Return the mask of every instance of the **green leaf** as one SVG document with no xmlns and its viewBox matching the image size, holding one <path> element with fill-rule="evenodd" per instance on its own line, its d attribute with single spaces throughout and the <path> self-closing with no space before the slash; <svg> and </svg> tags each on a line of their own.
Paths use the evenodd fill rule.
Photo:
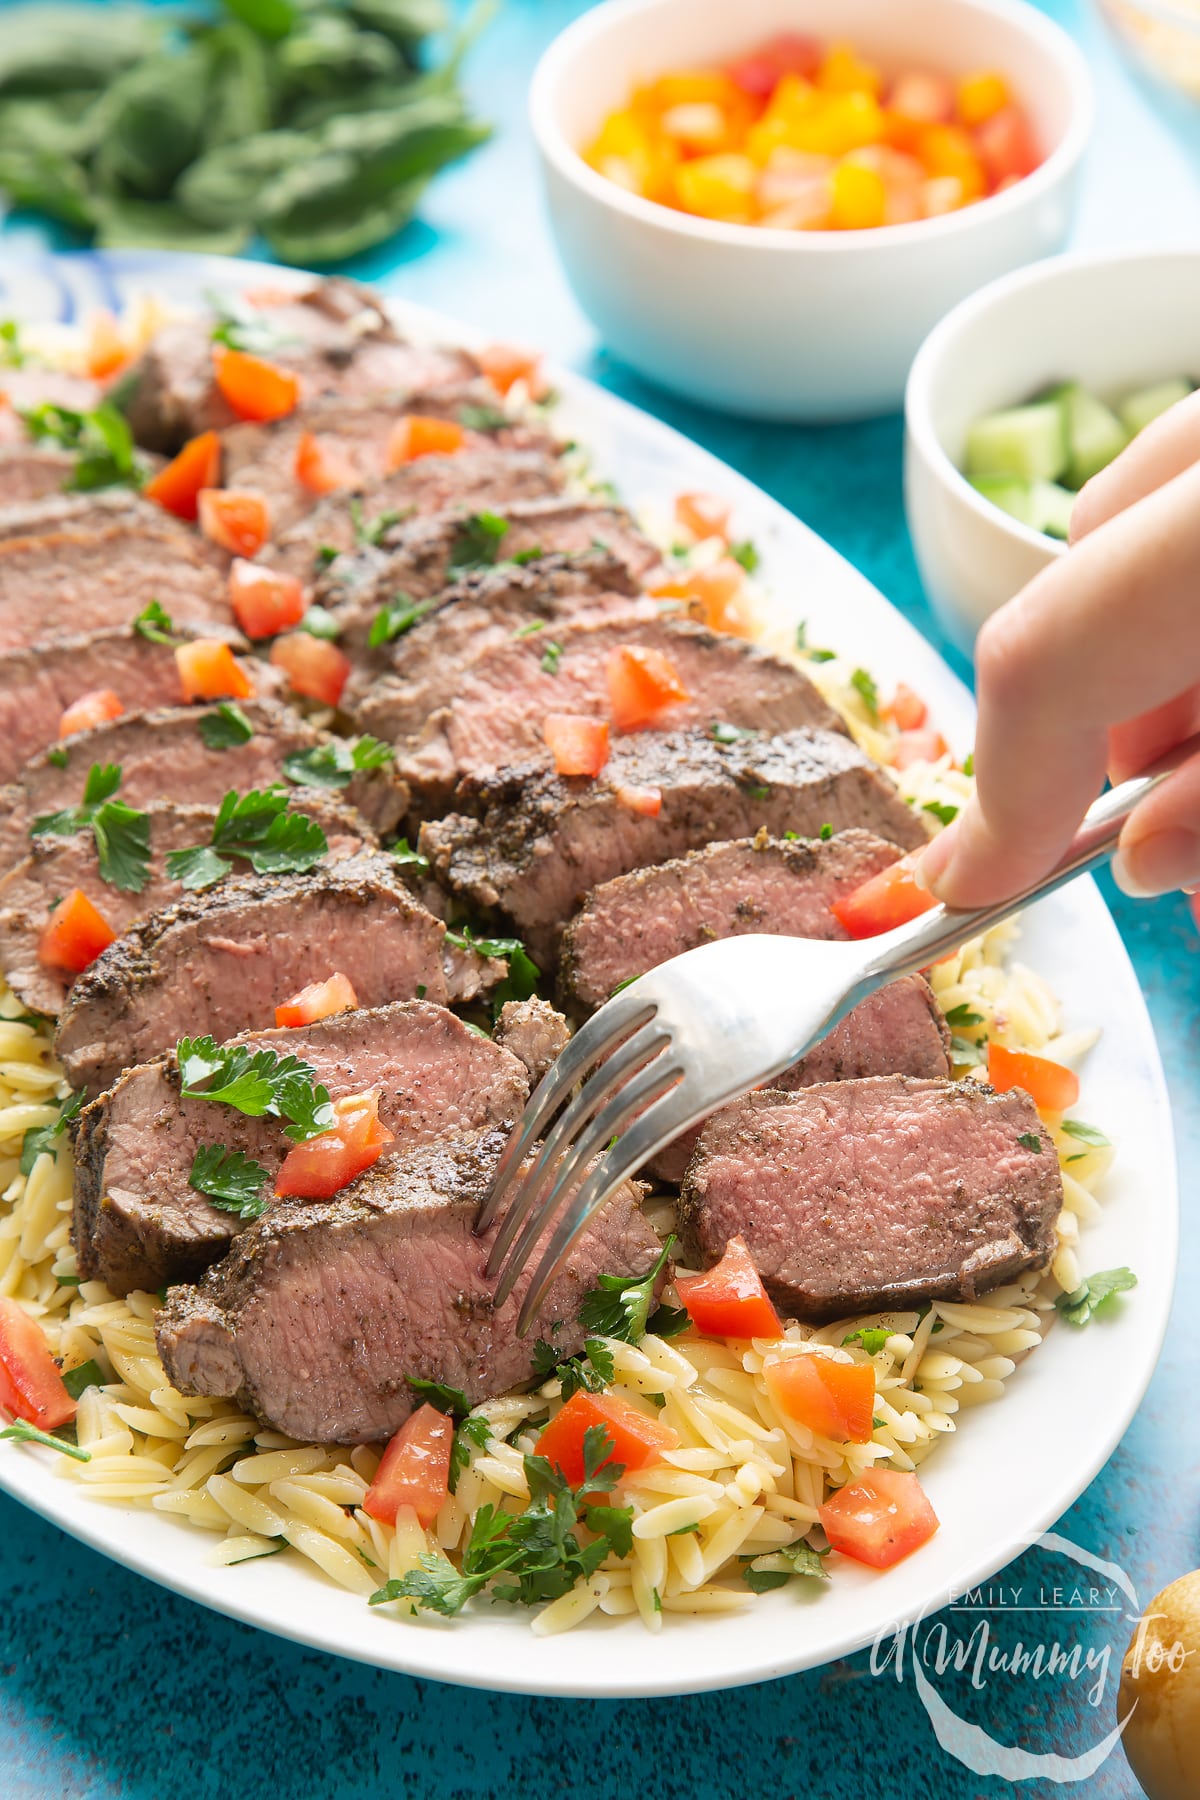
<svg viewBox="0 0 1200 1800">
<path fill-rule="evenodd" d="M 973 749 L 967 756 L 962 766 L 962 771 L 966 776 L 974 776 L 974 754 Z"/>
<path fill-rule="evenodd" d="M 1060 1294 L 1055 1301 L 1056 1309 L 1069 1324 L 1079 1327 L 1086 1325 L 1097 1311 L 1111 1302 L 1115 1295 L 1133 1289 L 1137 1284 L 1137 1277 L 1126 1266 L 1102 1272 L 1086 1278 L 1080 1286 L 1070 1294 Z"/>
<path fill-rule="evenodd" d="M 0 1431 L 0 1440 L 42 1444 L 78 1461 L 87 1462 L 91 1460 L 91 1453 L 59 1437 L 43 1432 L 22 1419 L 17 1419 L 8 1427 Z"/>
<path fill-rule="evenodd" d="M 471 1412 L 471 1403 L 462 1391 L 447 1385 L 417 1377 L 405 1377 L 406 1384 L 423 1401 L 460 1422 Z"/>
<path fill-rule="evenodd" d="M 986 1050 L 979 1045 L 958 1035 L 951 1035 L 951 1060 L 955 1063 L 967 1066 L 982 1066 L 986 1060 Z"/>
<path fill-rule="evenodd" d="M 80 412 L 49 402 L 20 413 L 28 431 L 37 440 L 51 442 L 76 454 L 75 470 L 67 483 L 68 488 L 87 491 L 118 484 L 140 486 L 145 472 L 136 456 L 129 424 L 110 402 L 102 402 L 92 412 Z M 4 185 L 2 169 L 0 165 L 0 186 Z"/>
<path fill-rule="evenodd" d="M 455 1494 L 460 1476 L 470 1464 L 472 1448 L 485 1448 L 490 1440 L 491 1432 L 486 1418 L 478 1414 L 472 1414 L 462 1420 L 455 1433 L 452 1445 L 448 1478 L 449 1491 Z"/>
<path fill-rule="evenodd" d="M 215 1207 L 247 1220 L 258 1218 L 266 1211 L 268 1203 L 261 1190 L 270 1178 L 268 1170 L 248 1157 L 240 1150 L 232 1150 L 220 1145 L 200 1145 L 196 1150 L 189 1178 L 189 1186 L 207 1196 Z"/>
<path fill-rule="evenodd" d="M 957 805 L 935 801 L 929 801 L 922 804 L 922 809 L 934 817 L 943 825 L 947 825 L 956 818 L 960 809 Z"/>
<path fill-rule="evenodd" d="M 651 1311 L 647 1323 L 647 1332 L 662 1338 L 678 1335 L 689 1327 L 691 1320 L 686 1310 L 661 1303 Z"/>
<path fill-rule="evenodd" d="M 12 319 L 0 320 L 0 366 L 13 367 L 21 367 L 26 360 L 20 344 L 20 335 L 18 323 Z"/>
<path fill-rule="evenodd" d="M 223 751 L 249 743 L 255 735 L 253 726 L 240 707 L 231 702 L 223 702 L 216 707 L 215 711 L 201 715 L 198 721 L 199 732 L 207 748 L 213 751 Z"/>
<path fill-rule="evenodd" d="M 597 1285 L 584 1296 L 578 1311 L 579 1322 L 586 1331 L 634 1344 L 645 1334 L 655 1286 L 666 1264 L 676 1238 L 670 1236 L 649 1271 L 640 1278 L 600 1274 L 597 1278 Z"/>
<path fill-rule="evenodd" d="M 369 647 L 378 648 L 411 630 L 414 625 L 435 607 L 436 601 L 430 598 L 416 603 L 404 592 L 396 594 L 379 608 L 371 624 L 368 636 Z"/>
<path fill-rule="evenodd" d="M 503 410 L 495 406 L 466 404 L 458 409 L 458 420 L 467 429 L 485 433 L 496 432 L 508 426 L 511 421 Z"/>
<path fill-rule="evenodd" d="M 1044 1147 L 1042 1138 L 1036 1133 L 1031 1132 L 1021 1134 L 1018 1138 L 1018 1144 L 1033 1153 L 1041 1153 Z"/>
<path fill-rule="evenodd" d="M 63 1383 L 72 1399 L 77 1400 L 88 1387 L 104 1384 L 107 1379 L 100 1367 L 94 1360 L 88 1360 L 83 1363 L 62 1372 Z"/>
<path fill-rule="evenodd" d="M 170 878 L 179 881 L 188 891 L 203 891 L 228 875 L 233 869 L 233 862 L 220 855 L 209 846 L 196 846 L 167 854 L 166 869 Z"/>
<path fill-rule="evenodd" d="M 449 571 L 452 575 L 468 568 L 492 565 L 496 562 L 501 541 L 508 530 L 508 521 L 492 511 L 482 511 L 467 518 L 457 532 L 450 551 Z"/>
<path fill-rule="evenodd" d="M 133 622 L 133 629 L 148 641 L 172 647 L 181 642 L 176 634 L 172 619 L 156 598 L 146 606 Z"/>
<path fill-rule="evenodd" d="M 134 809 L 117 799 L 99 806 L 92 821 L 92 826 L 102 879 L 122 891 L 141 893 L 149 877 L 151 824 L 148 814 Z"/>
<path fill-rule="evenodd" d="M 309 606 L 299 623 L 298 629 L 324 641 L 334 642 L 340 634 L 341 626 L 335 615 L 318 603 Z"/>
<path fill-rule="evenodd" d="M 863 668 L 855 668 L 849 679 L 849 684 L 861 697 L 871 720 L 876 723 L 879 719 L 879 700 L 877 686 L 870 674 Z"/>
<path fill-rule="evenodd" d="M 503 957 L 509 962 L 506 980 L 492 993 L 493 1005 L 496 1010 L 510 999 L 525 1000 L 534 993 L 541 973 L 537 965 L 533 962 L 520 939 L 476 937 L 466 924 L 460 931 L 446 931 L 445 944 L 467 951 L 473 951 L 484 957 Z"/>
<path fill-rule="evenodd" d="M 758 551 L 751 540 L 743 540 L 730 545 L 729 554 L 748 574 L 755 574 L 760 564 L 760 559 Z"/>
<path fill-rule="evenodd" d="M 866 1327 L 854 1332 L 844 1337 L 842 1341 L 843 1346 L 859 1343 L 869 1356 L 873 1356 L 879 1353 L 884 1347 L 891 1333 L 887 1328 L 878 1327 L 874 1328 Z"/>
<path fill-rule="evenodd" d="M 555 641 L 549 641 L 540 660 L 540 666 L 543 672 L 557 676 L 564 646 Z"/>
<path fill-rule="evenodd" d="M 710 728 L 710 735 L 715 742 L 723 744 L 732 744 L 757 737 L 759 733 L 755 729 L 737 727 L 736 725 L 722 721 L 712 721 Z"/>
<path fill-rule="evenodd" d="M 964 1002 L 949 1010 L 945 1015 L 946 1021 L 953 1029 L 968 1028 L 986 1023 L 984 1015 L 973 1010 L 969 1003 Z"/>
<path fill-rule="evenodd" d="M 820 841 L 825 842 L 830 840 L 834 835 L 834 829 L 833 824 L 825 821 L 820 828 L 819 837 Z"/>
<path fill-rule="evenodd" d="M 1096 1128 L 1080 1120 L 1064 1119 L 1060 1128 L 1066 1133 L 1091 1148 L 1105 1148 L 1111 1146 L 1111 1140 Z"/>
<path fill-rule="evenodd" d="M 418 1566 L 401 1578 L 393 1578 L 370 1596 L 368 1604 L 374 1606 L 389 1603 L 403 1598 L 412 1600 L 418 1606 L 446 1617 L 455 1617 L 467 1602 L 487 1584 L 491 1574 L 461 1575 L 444 1556 L 424 1551 L 418 1558 Z"/>
<path fill-rule="evenodd" d="M 69 749 L 65 746 L 60 745 L 46 751 L 46 759 L 51 765 L 63 770 L 68 767 L 70 758 Z"/>
<path fill-rule="evenodd" d="M 416 850 L 411 848 L 406 837 L 401 837 L 391 848 L 390 853 L 399 868 L 412 868 L 423 873 L 428 872 L 430 866 L 429 859 Z"/>
<path fill-rule="evenodd" d="M 824 1558 L 829 1554 L 828 1550 L 817 1550 L 803 1540 L 774 1552 L 751 1559 L 742 1569 L 742 1579 L 754 1593 L 762 1593 L 787 1584 L 793 1577 L 829 1579 L 829 1573 L 824 1564 Z"/>
<path fill-rule="evenodd" d="M 807 651 L 808 659 L 815 663 L 825 663 L 836 660 L 837 653 L 831 650 L 820 648 L 814 648 Z"/>
<path fill-rule="evenodd" d="M 241 797 L 232 789 L 225 795 L 212 828 L 210 843 L 169 853 L 166 862 L 167 874 L 192 891 L 208 888 L 229 873 L 235 858 L 247 860 L 256 873 L 302 872 L 316 865 L 329 850 L 324 830 L 305 814 L 290 812 L 287 792 L 281 788 L 251 791 Z"/>
<path fill-rule="evenodd" d="M 348 508 L 354 529 L 356 542 L 361 545 L 377 547 L 391 528 L 409 516 L 413 508 L 384 510 L 372 519 L 366 519 L 363 513 L 361 500 L 355 497 L 350 500 Z"/>
<path fill-rule="evenodd" d="M 330 1128 L 335 1116 L 327 1089 L 316 1082 L 313 1067 L 291 1054 L 281 1058 L 269 1048 L 252 1052 L 242 1045 L 217 1046 L 210 1035 L 197 1039 L 181 1038 L 176 1047 L 183 1097 L 203 1099 L 230 1106 L 248 1116 L 272 1115 L 293 1121 L 286 1134 L 300 1142 Z"/>
<path fill-rule="evenodd" d="M 296 9 L 286 0 L 223 0 L 224 9 L 262 37 L 274 42 L 285 38 L 297 23 L 298 15 Z"/>
<path fill-rule="evenodd" d="M 56 1160 L 56 1150 L 54 1146 L 55 1131 L 53 1126 L 30 1127 L 23 1135 L 19 1163 L 19 1173 L 25 1177 L 31 1173 L 38 1156 L 46 1153 Z"/>
</svg>

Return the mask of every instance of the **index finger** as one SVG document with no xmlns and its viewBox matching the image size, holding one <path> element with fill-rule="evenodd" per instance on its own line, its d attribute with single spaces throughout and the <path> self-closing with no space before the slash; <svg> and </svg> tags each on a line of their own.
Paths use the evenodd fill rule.
<svg viewBox="0 0 1200 1800">
<path fill-rule="evenodd" d="M 1071 511 L 1070 540 L 1074 545 L 1107 520 L 1139 501 L 1200 461 L 1200 390 L 1175 405 L 1144 429 L 1118 457 L 1083 487 Z"/>
</svg>

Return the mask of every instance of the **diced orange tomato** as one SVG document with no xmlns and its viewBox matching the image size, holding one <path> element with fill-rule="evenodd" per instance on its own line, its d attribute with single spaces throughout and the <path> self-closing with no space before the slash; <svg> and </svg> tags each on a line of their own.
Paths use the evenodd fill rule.
<svg viewBox="0 0 1200 1800">
<path fill-rule="evenodd" d="M 238 557 L 231 564 L 228 583 L 229 596 L 236 619 L 243 632 L 252 639 L 274 636 L 298 624 L 307 609 L 302 585 L 296 577 Z"/>
<path fill-rule="evenodd" d="M 198 513 L 198 497 L 201 490 L 215 487 L 220 478 L 221 456 L 220 440 L 216 431 L 207 431 L 190 440 L 174 458 L 145 483 L 142 494 L 176 516 L 189 521 L 195 521 Z"/>
<path fill-rule="evenodd" d="M 754 194 L 757 177 L 756 167 L 748 156 L 729 152 L 700 157 L 680 165 L 675 178 L 676 205 L 682 210 L 708 218 L 733 223 L 751 223 L 754 215 Z"/>
<path fill-rule="evenodd" d="M 728 542 L 731 505 L 718 496 L 703 492 L 694 492 L 678 495 L 674 510 L 677 523 L 699 540 L 718 536 Z"/>
<path fill-rule="evenodd" d="M 426 1403 L 416 1409 L 388 1444 L 373 1481 L 362 1503 L 364 1511 L 380 1522 L 394 1525 L 400 1508 L 410 1506 L 422 1528 L 429 1528 L 449 1496 L 449 1469 L 455 1430 L 453 1419 Z"/>
<path fill-rule="evenodd" d="M 293 373 L 266 359 L 220 344 L 214 344 L 212 351 L 214 376 L 218 389 L 238 417 L 247 421 L 268 422 L 288 416 L 295 410 L 300 398 L 300 382 Z"/>
<path fill-rule="evenodd" d="M 817 1352 L 764 1364 L 763 1374 L 768 1393 L 778 1411 L 819 1436 L 838 1442 L 867 1443 L 872 1438 L 875 1391 L 875 1372 L 869 1363 L 843 1362 Z"/>
<path fill-rule="evenodd" d="M 467 441 L 464 427 L 455 421 L 419 415 L 404 415 L 395 425 L 389 437 L 386 456 L 386 466 L 390 472 L 423 456 L 455 454 L 463 449 Z"/>
<path fill-rule="evenodd" d="M 900 75 L 891 86 L 886 102 L 888 113 L 916 127 L 950 121 L 954 115 L 954 91 L 946 79 L 930 72 L 912 70 Z"/>
<path fill-rule="evenodd" d="M 285 1157 L 276 1179 L 275 1194 L 280 1197 L 329 1199 L 375 1163 L 386 1145 L 394 1140 L 394 1134 L 378 1120 L 379 1089 L 364 1093 L 345 1097 L 334 1102 L 335 1123 L 327 1130 L 293 1147 Z"/>
<path fill-rule="evenodd" d="M 780 1337 L 782 1325 L 743 1239 L 739 1236 L 729 1239 L 721 1260 L 705 1273 L 676 1279 L 676 1288 L 682 1303 L 696 1329 L 702 1334 L 743 1339 Z"/>
<path fill-rule="evenodd" d="M 955 177 L 960 183 L 964 200 L 968 202 L 983 197 L 987 189 L 987 179 L 981 158 L 970 137 L 961 127 L 951 124 L 937 124 L 925 128 L 918 137 L 913 151 L 932 178 Z"/>
<path fill-rule="evenodd" d="M 198 521 L 203 534 L 218 545 L 238 556 L 254 557 L 270 537 L 270 513 L 265 498 L 257 492 L 219 488 L 202 488 L 197 495 Z"/>
<path fill-rule="evenodd" d="M 565 776 L 597 776 L 606 763 L 609 753 L 609 728 L 606 722 L 576 715 L 548 714 L 544 722 L 543 730 L 545 741 L 554 759 L 556 773 Z"/>
<path fill-rule="evenodd" d="M 121 715 L 125 707 L 113 689 L 100 689 L 85 693 L 65 709 L 60 720 L 58 736 L 63 738 L 77 732 L 94 728 Z"/>
<path fill-rule="evenodd" d="M 73 976 L 80 974 L 116 939 L 116 932 L 83 891 L 76 887 L 58 902 L 39 938 L 38 959 L 43 965 Z"/>
<path fill-rule="evenodd" d="M 919 852 L 911 852 L 852 891 L 833 902 L 832 909 L 835 917 L 852 939 L 871 937 L 889 931 L 935 906 L 937 901 L 933 893 L 916 885 L 914 874 Z"/>
<path fill-rule="evenodd" d="M 663 801 L 662 789 L 658 786 L 629 784 L 620 784 L 615 791 L 617 802 L 637 814 L 648 817 L 657 817 L 661 812 Z"/>
<path fill-rule="evenodd" d="M 940 732 L 928 727 L 902 729 L 900 735 L 892 749 L 891 762 L 896 769 L 903 770 L 917 762 L 936 761 L 949 752 L 949 746 Z"/>
<path fill-rule="evenodd" d="M 852 46 L 846 43 L 839 43 L 829 46 L 815 75 L 816 85 L 827 92 L 838 93 L 865 92 L 876 98 L 883 87 L 882 75 L 877 68 L 862 61 Z"/>
<path fill-rule="evenodd" d="M 711 629 L 745 637 L 755 636 L 756 622 L 746 600 L 745 589 L 745 570 L 731 557 L 722 557 L 718 562 L 705 568 L 682 571 L 654 581 L 650 590 L 656 598 L 680 598 L 688 601 Z"/>
<path fill-rule="evenodd" d="M 978 127 L 994 116 L 1010 103 L 1010 92 L 1004 77 L 996 71 L 976 71 L 963 76 L 958 82 L 956 90 L 956 108 L 959 121 L 968 128 Z"/>
<path fill-rule="evenodd" d="M 358 1007 L 358 1001 L 353 985 L 344 973 L 337 971 L 325 980 L 307 985 L 285 1002 L 275 1008 L 275 1024 L 277 1028 L 294 1028 L 304 1026 Z"/>
<path fill-rule="evenodd" d="M 306 632 L 292 632 L 276 638 L 269 653 L 269 661 L 285 670 L 293 691 L 333 706 L 338 704 L 351 671 L 350 661 L 336 645 Z"/>
<path fill-rule="evenodd" d="M 110 311 L 100 310 L 94 314 L 89 322 L 84 356 L 87 373 L 94 380 L 103 381 L 112 377 L 131 360 L 130 351 L 121 335 L 116 319 Z"/>
<path fill-rule="evenodd" d="M 614 1394 L 594 1394 L 580 1389 L 566 1402 L 541 1433 L 535 1452 L 557 1467 L 574 1487 L 584 1481 L 584 1435 L 591 1426 L 603 1427 L 614 1444 L 605 1462 L 614 1461 L 630 1473 L 660 1460 L 664 1451 L 676 1449 L 680 1440 L 674 1430 L 641 1412 L 630 1402 Z"/>
<path fill-rule="evenodd" d="M 538 400 L 545 393 L 545 384 L 541 374 L 542 353 L 506 344 L 492 344 L 478 352 L 478 360 L 484 374 L 501 395 L 506 395 L 518 381 L 525 381 L 531 399 Z"/>
<path fill-rule="evenodd" d="M 917 731 L 926 724 L 927 716 L 927 705 L 914 690 L 903 682 L 898 685 L 892 698 L 883 709 L 884 715 L 895 723 L 901 732 Z"/>
<path fill-rule="evenodd" d="M 618 730 L 630 731 L 653 724 L 671 707 L 687 700 L 689 696 L 674 666 L 664 654 L 656 650 L 634 645 L 621 645 L 610 654 L 606 663 L 606 677 L 613 720 Z"/>
<path fill-rule="evenodd" d="M 834 1493 L 819 1509 L 820 1520 L 833 1549 L 878 1570 L 890 1568 L 924 1545 L 937 1532 L 939 1521 L 915 1474 L 876 1466 Z"/>
<path fill-rule="evenodd" d="M 1018 107 L 1009 106 L 996 113 L 977 129 L 974 135 L 974 145 L 987 176 L 995 190 L 1025 177 L 1038 167 L 1041 159 L 1028 118 Z"/>
<path fill-rule="evenodd" d="M 229 644 L 223 640 L 200 638 L 175 647 L 174 651 L 184 701 L 251 698 L 255 691 L 250 677 L 235 657 Z"/>
<path fill-rule="evenodd" d="M 351 458 L 334 442 L 323 439 L 306 430 L 298 442 L 294 465 L 295 478 L 311 492 L 323 495 L 344 488 L 353 486 L 359 479 L 359 473 Z"/>
<path fill-rule="evenodd" d="M 76 1404 L 69 1393 L 40 1326 L 15 1299 L 0 1296 L 0 1408 L 11 1417 L 22 1419 L 40 1430 L 49 1432 L 71 1421 L 76 1415 Z"/>
<path fill-rule="evenodd" d="M 1075 1072 L 1051 1060 L 1031 1053 L 1012 1051 L 993 1041 L 988 1046 L 988 1081 L 999 1093 L 1015 1088 L 1023 1089 L 1040 1109 L 1053 1113 L 1065 1112 L 1078 1101 L 1081 1084 Z"/>
</svg>

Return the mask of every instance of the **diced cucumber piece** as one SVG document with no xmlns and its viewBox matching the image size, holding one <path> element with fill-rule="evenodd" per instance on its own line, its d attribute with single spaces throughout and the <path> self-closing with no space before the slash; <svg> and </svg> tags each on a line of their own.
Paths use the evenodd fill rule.
<svg viewBox="0 0 1200 1800">
<path fill-rule="evenodd" d="M 1037 482 L 1032 485 L 1030 500 L 1033 528 L 1058 539 L 1067 540 L 1069 533 L 1069 523 L 1072 509 L 1076 499 L 1076 493 L 1063 486 L 1050 482 Z"/>
<path fill-rule="evenodd" d="M 1017 480 L 1057 480 L 1066 468 L 1068 457 L 1063 408 L 1055 402 L 1045 402 L 994 412 L 976 421 L 967 432 L 966 471 L 969 476 L 1004 476 Z"/>
<path fill-rule="evenodd" d="M 1151 385 L 1130 395 L 1119 404 L 1118 412 L 1131 437 L 1136 435 L 1154 420 L 1193 391 L 1193 383 L 1184 378 L 1175 378 Z"/>
<path fill-rule="evenodd" d="M 1115 458 L 1126 446 L 1129 434 L 1119 418 L 1097 397 L 1079 383 L 1069 383 L 1056 390 L 1054 395 L 1063 410 L 1068 456 L 1064 479 L 1068 486 L 1078 489 Z"/>
<path fill-rule="evenodd" d="M 1026 481 L 994 476 L 970 476 L 971 484 L 981 496 L 1025 525 L 1036 530 L 1032 484 Z"/>
</svg>

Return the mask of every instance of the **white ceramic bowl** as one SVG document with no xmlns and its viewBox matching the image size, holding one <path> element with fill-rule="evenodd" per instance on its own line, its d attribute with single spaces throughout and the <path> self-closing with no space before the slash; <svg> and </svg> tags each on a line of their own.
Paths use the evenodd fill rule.
<svg viewBox="0 0 1200 1800">
<path fill-rule="evenodd" d="M 1115 398 L 1156 381 L 1182 374 L 1200 382 L 1200 249 L 1141 250 L 1064 256 L 1009 275 L 963 302 L 933 330 L 914 362 L 906 393 L 905 495 L 909 525 L 925 589 L 946 631 L 968 652 L 984 620 L 1067 547 L 1028 528 L 981 497 L 960 472 L 968 427 L 979 415 L 1021 402 L 1054 382 L 1075 378 L 1105 398 Z"/>
<path fill-rule="evenodd" d="M 571 285 L 611 350 L 649 378 L 681 394 L 724 409 L 763 418 L 822 420 L 867 416 L 899 406 L 907 370 L 923 337 L 948 308 L 985 281 L 1061 248 L 1069 228 L 1077 174 L 1092 119 L 1091 83 L 1082 56 L 1064 32 L 1021 0 L 714 0 L 609 0 L 585 13 L 552 44 L 537 67 L 531 91 L 532 123 L 544 165 L 552 224 Z M 625 104 L 635 84 L 672 68 L 726 62 L 783 29 L 848 40 L 889 70 L 917 64 L 952 75 L 984 67 L 1001 69 L 1031 116 L 1047 159 L 1031 176 L 1002 194 L 941 218 L 861 232 L 799 232 L 711 222 L 641 199 L 590 169 L 580 154 L 611 111 Z"/>
</svg>

